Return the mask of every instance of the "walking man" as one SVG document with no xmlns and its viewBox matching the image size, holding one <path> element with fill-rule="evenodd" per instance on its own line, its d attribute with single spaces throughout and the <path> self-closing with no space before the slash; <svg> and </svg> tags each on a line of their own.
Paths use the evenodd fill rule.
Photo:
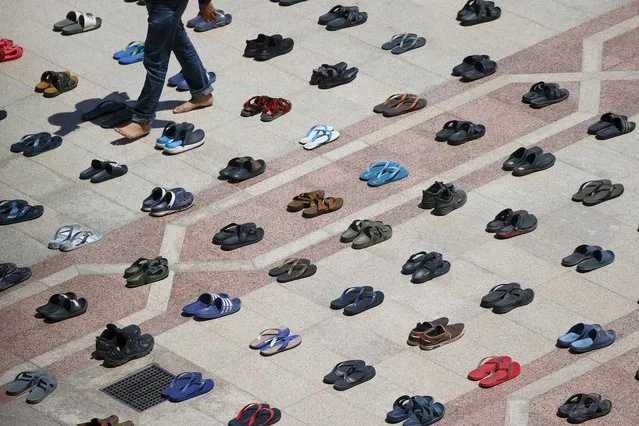
<svg viewBox="0 0 639 426">
<path fill-rule="evenodd" d="M 146 5 L 148 12 L 148 29 L 144 49 L 144 65 L 147 72 L 145 83 L 141 93 L 133 110 L 133 118 L 131 124 L 114 129 L 124 137 L 130 139 L 138 138 L 149 134 L 159 100 L 164 86 L 171 52 L 175 54 L 182 68 L 182 72 L 189 86 L 192 98 L 172 111 L 177 114 L 187 112 L 197 108 L 207 107 L 213 105 L 212 87 L 206 70 L 202 64 L 200 59 L 186 32 L 181 19 L 189 0 L 147 0 Z M 216 12 L 210 0 L 198 0 L 201 16 L 208 21 L 213 21 L 216 17 Z"/>
</svg>

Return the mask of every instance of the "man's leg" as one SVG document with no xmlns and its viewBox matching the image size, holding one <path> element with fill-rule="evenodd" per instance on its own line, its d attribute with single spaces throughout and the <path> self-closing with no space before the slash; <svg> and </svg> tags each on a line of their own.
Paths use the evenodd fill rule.
<svg viewBox="0 0 639 426">
<path fill-rule="evenodd" d="M 177 107 L 172 111 L 175 113 L 181 113 L 190 111 L 197 108 L 201 108 L 213 105 L 213 98 L 212 93 L 213 89 L 208 77 L 207 71 L 202 64 L 198 54 L 190 40 L 187 33 L 183 25 L 180 21 L 173 44 L 173 51 L 181 65 L 183 74 L 189 86 L 191 95 L 191 99 L 187 102 Z"/>
<path fill-rule="evenodd" d="M 147 7 L 149 15 L 147 36 L 145 43 L 144 64 L 147 74 L 143 89 L 133 110 L 133 122 L 115 130 L 127 138 L 133 139 L 150 133 L 152 124 L 165 81 L 172 47 L 181 17 L 189 0 L 155 0 L 147 3 Z"/>
</svg>

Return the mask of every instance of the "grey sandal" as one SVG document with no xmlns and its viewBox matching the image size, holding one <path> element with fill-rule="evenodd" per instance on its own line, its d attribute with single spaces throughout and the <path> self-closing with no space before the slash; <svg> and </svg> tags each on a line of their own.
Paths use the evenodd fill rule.
<svg viewBox="0 0 639 426">
<path fill-rule="evenodd" d="M 363 229 L 361 234 L 356 238 L 353 241 L 352 247 L 355 249 L 361 249 L 375 245 L 391 238 L 392 234 L 392 229 L 390 225 L 382 224 L 370 226 Z"/>
<path fill-rule="evenodd" d="M 57 381 L 54 377 L 44 374 L 36 380 L 27 396 L 26 401 L 29 404 L 36 404 L 40 402 L 45 398 L 57 388 Z"/>
<path fill-rule="evenodd" d="M 41 376 L 45 374 L 43 371 L 26 371 L 20 373 L 16 376 L 14 380 L 6 390 L 6 394 L 12 396 L 16 396 L 21 394 L 31 388 L 34 384 Z"/>
</svg>

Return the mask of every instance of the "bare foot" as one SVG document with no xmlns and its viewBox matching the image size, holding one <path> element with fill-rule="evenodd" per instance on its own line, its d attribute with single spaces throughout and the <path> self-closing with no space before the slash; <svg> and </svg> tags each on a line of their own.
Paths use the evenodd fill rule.
<svg viewBox="0 0 639 426">
<path fill-rule="evenodd" d="M 125 138 L 130 139 L 135 139 L 147 135 L 151 132 L 151 124 L 143 124 L 132 122 L 123 127 L 115 128 L 115 131 L 121 135 Z"/>
<path fill-rule="evenodd" d="M 213 105 L 213 94 L 206 95 L 208 96 L 193 97 L 188 101 L 180 105 L 173 109 L 173 113 L 177 114 L 191 111 L 195 109 L 208 107 Z"/>
</svg>

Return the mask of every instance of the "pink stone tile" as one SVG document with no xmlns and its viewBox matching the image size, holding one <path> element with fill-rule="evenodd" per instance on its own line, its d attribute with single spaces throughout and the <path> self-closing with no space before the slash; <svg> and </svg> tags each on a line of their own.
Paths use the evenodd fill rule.
<svg viewBox="0 0 639 426">
<path fill-rule="evenodd" d="M 59 379 L 69 375 L 77 371 L 88 367 L 97 362 L 97 361 L 91 358 L 91 354 L 95 349 L 95 347 L 90 347 L 75 353 L 46 367 L 47 373 L 53 375 Z"/>
<path fill-rule="evenodd" d="M 196 201 L 200 207 L 209 205 L 220 200 L 221 199 L 239 191 L 239 188 L 233 185 L 226 184 L 226 181 L 221 183 L 205 189 L 196 193 L 195 196 Z"/>
<path fill-rule="evenodd" d="M 622 62 L 633 59 L 637 59 L 639 55 L 637 48 L 639 44 L 639 28 L 637 28 L 610 40 L 604 41 L 602 68 L 607 70 Z"/>
<path fill-rule="evenodd" d="M 89 332 L 109 323 L 114 322 L 139 310 L 145 306 L 149 290 L 147 286 L 131 289 L 124 289 L 124 280 L 118 276 L 81 276 L 4 308 L 0 310 L 0 321 L 3 325 L 0 333 L 3 343 L 3 349 L 23 358 L 29 359 L 84 335 Z M 34 317 L 36 307 L 45 304 L 53 293 L 74 292 L 80 297 L 85 297 L 89 304 L 87 312 L 81 316 L 57 323 L 48 323 Z"/>
<path fill-rule="evenodd" d="M 0 348 L 0 373 L 8 370 L 15 366 L 25 362 L 25 360 L 18 356 L 4 349 Z"/>
<path fill-rule="evenodd" d="M 633 59 L 622 62 L 610 67 L 608 70 L 615 71 L 634 71 L 639 70 L 639 58 L 637 59 Z"/>
<path fill-rule="evenodd" d="M 538 144 L 544 151 L 553 152 L 560 150 L 583 139 L 586 134 L 586 130 L 589 124 L 581 124 L 565 130 L 545 140 Z M 593 123 L 598 120 L 592 120 Z"/>
<path fill-rule="evenodd" d="M 500 71 L 510 74 L 523 74 L 542 73 L 565 72 L 576 72 L 581 70 L 582 60 L 582 36 L 573 32 L 569 31 L 543 41 L 499 61 Z"/>
<path fill-rule="evenodd" d="M 456 406 L 450 403 L 445 404 L 446 411 L 443 419 L 436 423 L 439 426 L 456 426 L 460 425 L 469 426 L 475 426 L 498 425 L 504 424 L 505 415 L 506 409 L 505 404 L 505 400 L 500 401 L 494 401 L 486 405 L 474 407 L 473 408 Z"/>
<path fill-rule="evenodd" d="M 54 256 L 36 264 L 31 266 L 32 272 L 32 277 L 35 279 L 39 279 L 43 278 L 60 271 L 74 264 L 74 259 L 64 256 L 64 252 Z"/>
<path fill-rule="evenodd" d="M 628 81 L 621 80 L 617 81 L 601 81 L 600 112 L 603 113 L 611 111 L 620 114 L 630 116 L 639 113 L 639 104 L 636 99 L 639 99 L 639 84 L 635 81 Z"/>
<path fill-rule="evenodd" d="M 173 328 L 183 323 L 192 319 L 186 317 L 182 317 L 179 313 L 171 312 L 173 313 L 166 313 L 142 323 L 139 325 L 143 333 L 150 334 L 155 336 Z"/>
</svg>

